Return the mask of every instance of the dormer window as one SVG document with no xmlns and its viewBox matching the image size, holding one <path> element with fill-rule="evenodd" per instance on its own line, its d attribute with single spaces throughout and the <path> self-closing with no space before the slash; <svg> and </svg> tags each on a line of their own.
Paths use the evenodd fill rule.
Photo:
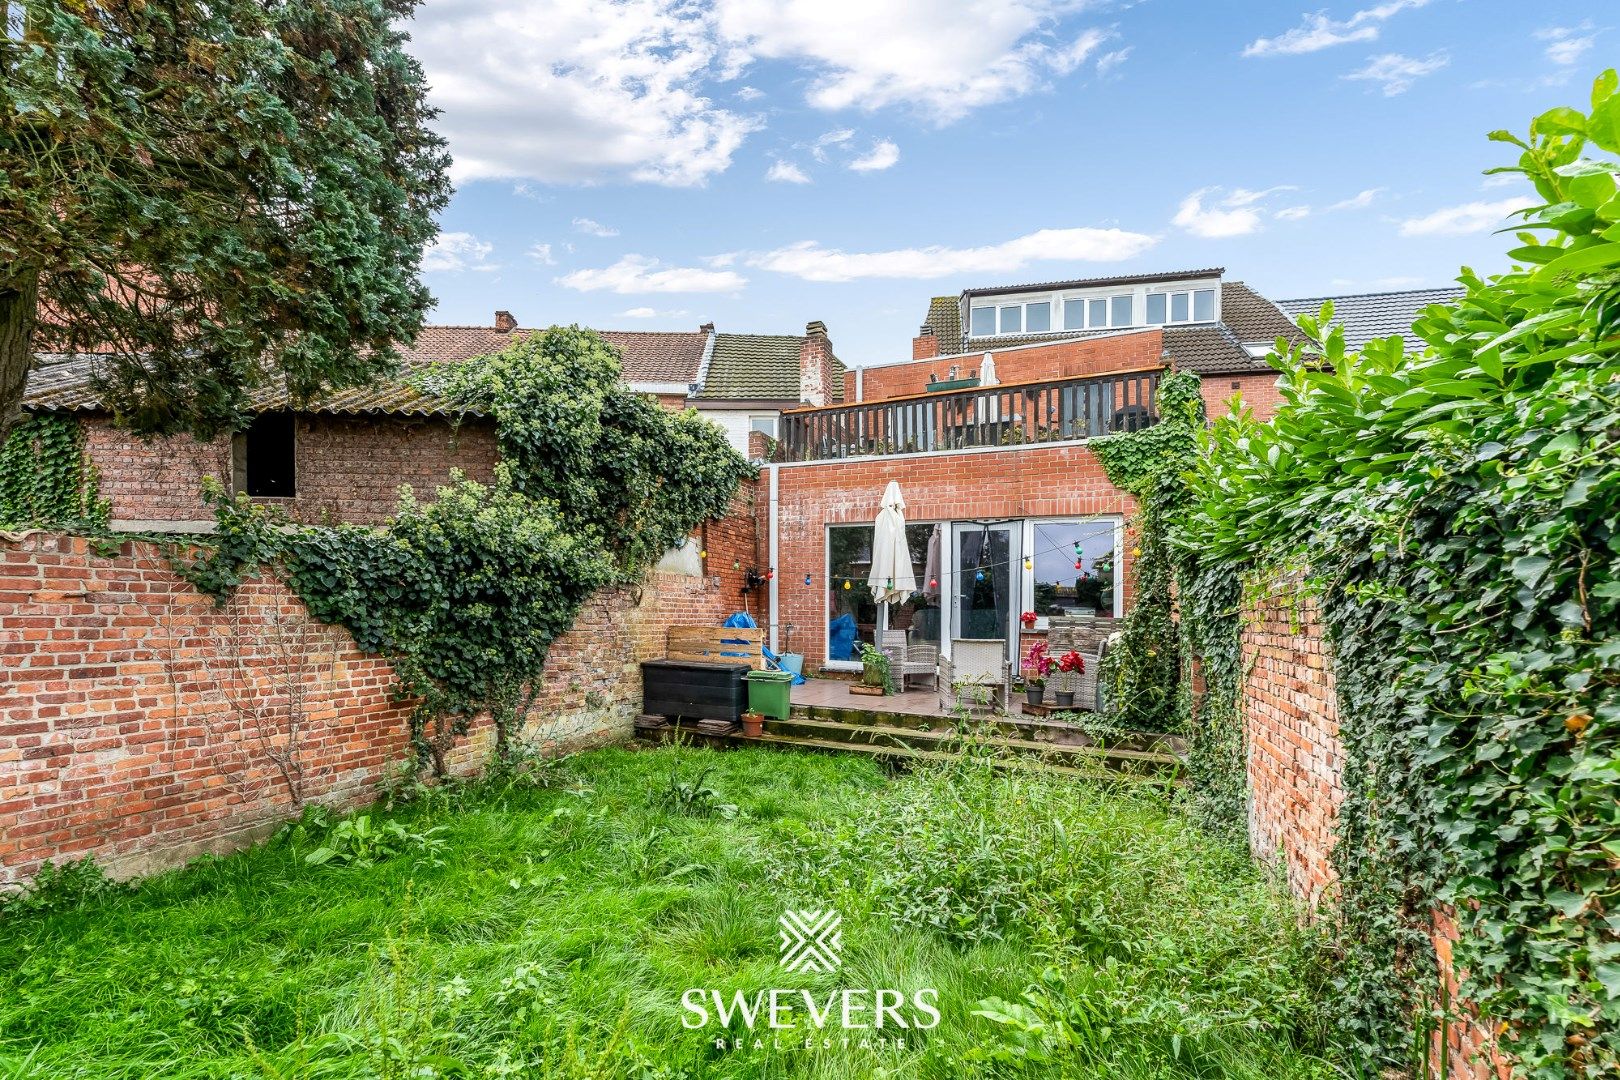
<svg viewBox="0 0 1620 1080">
<path fill-rule="evenodd" d="M 967 336 L 974 338 L 1044 334 L 1054 331 L 1083 332 L 1216 321 L 1219 304 L 1215 277 L 1201 277 L 1176 283 L 1172 280 L 1123 282 L 1049 287 L 1050 291 L 1013 294 L 970 295 Z"/>
<path fill-rule="evenodd" d="M 1215 321 L 1215 292 L 1212 288 L 1147 294 L 1147 324 L 1152 325 Z"/>
</svg>

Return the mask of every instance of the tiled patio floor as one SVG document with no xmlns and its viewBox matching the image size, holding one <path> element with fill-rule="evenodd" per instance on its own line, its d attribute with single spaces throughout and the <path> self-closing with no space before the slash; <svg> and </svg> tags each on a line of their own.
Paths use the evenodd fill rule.
<svg viewBox="0 0 1620 1080">
<path fill-rule="evenodd" d="M 938 693 L 932 688 L 914 688 L 899 694 L 881 697 L 856 695 L 850 692 L 851 681 L 828 679 L 808 679 L 804 684 L 792 688 L 791 701 L 793 705 L 853 709 L 913 715 L 945 716 L 948 712 L 940 706 Z M 918 686 L 922 680 L 916 680 L 913 685 Z"/>
</svg>

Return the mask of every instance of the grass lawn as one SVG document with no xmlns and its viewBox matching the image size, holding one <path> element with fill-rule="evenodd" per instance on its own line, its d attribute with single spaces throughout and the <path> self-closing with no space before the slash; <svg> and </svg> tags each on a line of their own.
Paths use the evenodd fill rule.
<svg viewBox="0 0 1620 1080">
<path fill-rule="evenodd" d="M 313 851 L 341 846 L 319 827 L 52 912 L 0 919 L 0 1077 L 912 1077 L 1330 1077 L 1319 1012 L 1320 966 L 1290 907 L 1248 861 L 1185 826 L 1157 797 L 968 765 L 891 777 L 865 759 L 749 751 L 663 750 L 591 752 L 544 771 L 544 784 L 504 780 L 431 796 L 368 822 L 394 821 L 428 841 L 371 865 L 308 862 Z M 813 1001 L 844 988 L 936 989 L 939 1023 L 930 1030 L 842 1031 L 813 1032 L 801 1004 L 776 1048 L 763 1016 L 742 1050 L 713 1046 L 748 1029 L 683 1028 L 682 993 L 692 988 L 749 994 L 774 987 L 812 990 Z M 789 974 L 778 967 L 776 918 L 785 910 L 832 908 L 843 912 L 843 967 L 835 973 Z M 861 1042 L 903 1036 L 904 1048 Z"/>
</svg>

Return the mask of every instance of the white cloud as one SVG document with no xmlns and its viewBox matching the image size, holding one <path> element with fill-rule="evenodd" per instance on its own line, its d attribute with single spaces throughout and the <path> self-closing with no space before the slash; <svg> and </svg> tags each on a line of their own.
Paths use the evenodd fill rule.
<svg viewBox="0 0 1620 1080">
<path fill-rule="evenodd" d="M 877 278 L 903 278 L 924 279 L 1017 271 L 1037 261 L 1117 261 L 1132 258 L 1155 244 L 1152 236 L 1117 229 L 1073 228 L 1045 229 L 997 244 L 968 248 L 934 246 L 871 252 L 851 252 L 827 248 L 814 241 L 805 241 L 750 257 L 749 265 L 817 282 L 841 282 Z"/>
<path fill-rule="evenodd" d="M 1546 41 L 1545 54 L 1548 60 L 1559 66 L 1570 66 L 1580 62 L 1582 58 L 1594 45 L 1595 34 L 1590 23 L 1584 23 L 1577 27 L 1551 27 L 1536 31 L 1534 35 L 1538 40 Z"/>
<path fill-rule="evenodd" d="M 770 181 L 798 184 L 808 184 L 812 182 L 810 176 L 796 164 L 779 159 L 773 162 L 766 174 L 766 179 Z"/>
<path fill-rule="evenodd" d="M 1281 208 L 1274 213 L 1274 217 L 1279 220 L 1292 221 L 1304 219 L 1311 214 L 1311 209 L 1307 204 Z"/>
<path fill-rule="evenodd" d="M 563 0 L 548 4 L 542 19 L 525 0 L 452 0 L 418 7 L 410 26 L 413 52 L 426 67 L 432 102 L 444 111 L 436 126 L 449 138 L 457 181 L 497 178 L 579 183 L 618 177 L 677 186 L 696 185 L 729 166 L 733 154 L 759 120 L 715 105 L 706 94 L 721 54 L 710 13 L 680 0 L 625 0 L 615 3 Z"/>
<path fill-rule="evenodd" d="M 554 265 L 556 261 L 550 243 L 536 243 L 529 250 L 528 255 L 536 261 L 546 265 Z"/>
<path fill-rule="evenodd" d="M 1416 80 L 1440 70 L 1449 64 L 1449 57 L 1443 53 L 1437 52 L 1423 59 L 1419 59 L 1398 54 L 1381 54 L 1370 58 L 1366 66 L 1342 77 L 1348 80 L 1359 80 L 1377 83 L 1386 97 L 1399 95 L 1409 89 Z"/>
<path fill-rule="evenodd" d="M 678 310 L 660 311 L 651 307 L 639 306 L 617 313 L 616 318 L 641 319 L 666 318 L 673 318 L 682 317 L 688 314 L 686 310 Z"/>
<path fill-rule="evenodd" d="M 1127 60 L 1132 51 L 1133 47 L 1128 46 L 1121 49 L 1108 52 L 1099 58 L 1096 65 L 1097 74 L 1105 79 Z"/>
<path fill-rule="evenodd" d="M 596 269 L 582 269 L 555 279 L 566 287 L 585 292 L 610 291 L 621 294 L 660 293 L 718 293 L 739 291 L 746 283 L 746 279 L 731 270 L 709 270 L 687 267 L 662 267 L 657 259 L 629 253 L 610 266 Z"/>
<path fill-rule="evenodd" d="M 766 122 L 749 107 L 766 95 L 742 79 L 753 64 L 773 61 L 787 67 L 790 85 L 803 86 L 807 103 L 823 110 L 909 108 L 943 125 L 985 105 L 1041 90 L 1087 62 L 1113 33 L 1072 25 L 1088 0 L 932 0 L 868 0 L 858 5 L 809 0 L 614 0 L 552 0 L 539 18 L 528 0 L 447 0 L 417 8 L 409 25 L 413 52 L 426 68 L 432 103 L 443 111 L 435 126 L 449 138 L 454 179 L 589 183 L 624 179 L 675 186 L 698 186 L 730 166 L 739 147 Z"/>
<path fill-rule="evenodd" d="M 552 202 L 552 196 L 539 192 L 526 182 L 520 182 L 513 185 L 513 195 L 539 202 Z"/>
<path fill-rule="evenodd" d="M 1304 15 L 1301 25 L 1272 38 L 1257 38 L 1242 51 L 1245 57 L 1307 54 L 1342 44 L 1375 40 L 1380 34 L 1380 24 L 1401 11 L 1425 6 L 1430 0 L 1392 0 L 1357 12 L 1345 19 L 1336 20 L 1321 12 Z"/>
<path fill-rule="evenodd" d="M 448 232 L 439 234 L 424 251 L 421 265 L 423 271 L 434 272 L 491 271 L 499 269 L 499 265 L 488 262 L 494 246 L 467 232 Z"/>
<path fill-rule="evenodd" d="M 896 164 L 900 157 L 899 147 L 892 141 L 884 139 L 876 142 L 868 153 L 857 158 L 847 166 L 851 170 L 863 172 L 886 170 Z"/>
<path fill-rule="evenodd" d="M 1367 208 L 1385 188 L 1379 188 L 1366 189 L 1353 196 L 1327 206 L 1328 211 L 1340 211 Z"/>
<path fill-rule="evenodd" d="M 1501 224 L 1508 215 L 1529 205 L 1524 198 L 1517 197 L 1491 202 L 1478 201 L 1438 210 L 1424 216 L 1405 220 L 1400 225 L 1400 235 L 1406 236 L 1461 235 L 1486 231 Z"/>
<path fill-rule="evenodd" d="M 991 5 L 978 0 L 937 0 L 925 5 L 909 0 L 866 0 L 860 4 L 828 3 L 823 0 L 718 0 L 715 9 L 718 32 L 729 48 L 728 61 L 739 69 L 757 60 L 792 60 L 813 71 L 805 96 L 812 106 L 828 110 L 858 108 L 868 112 L 895 106 L 912 107 L 936 122 L 948 123 L 980 107 L 1041 89 L 1051 77 L 1073 72 L 1109 35 L 1097 30 L 1064 30 L 1058 24 L 1083 6 L 1075 0 L 1005 0 Z"/>
<path fill-rule="evenodd" d="M 1221 187 L 1208 187 L 1195 191 L 1182 200 L 1171 222 L 1196 236 L 1207 238 L 1227 238 L 1251 234 L 1261 229 L 1263 214 L 1262 202 L 1274 193 L 1295 190 L 1292 185 L 1279 185 L 1271 188 L 1256 190 L 1238 188 L 1220 198 Z"/>
<path fill-rule="evenodd" d="M 826 163 L 829 159 L 829 153 L 833 148 L 845 146 L 853 140 L 855 133 L 853 129 L 846 128 L 833 130 L 823 134 L 811 143 L 803 145 L 818 162 Z"/>
<path fill-rule="evenodd" d="M 605 238 L 615 237 L 619 235 L 619 229 L 602 224 L 592 219 L 584 217 L 577 217 L 572 220 L 572 224 L 576 231 L 593 236 Z"/>
</svg>

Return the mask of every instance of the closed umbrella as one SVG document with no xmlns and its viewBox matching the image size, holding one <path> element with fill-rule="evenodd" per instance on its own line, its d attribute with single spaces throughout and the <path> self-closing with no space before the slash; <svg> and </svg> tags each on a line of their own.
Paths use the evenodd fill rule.
<svg viewBox="0 0 1620 1080">
<path fill-rule="evenodd" d="M 904 514 L 905 504 L 898 483 L 892 480 L 886 488 L 874 528 L 872 566 L 868 579 L 874 598 L 879 603 L 901 602 L 916 590 L 916 580 L 906 539 Z"/>
</svg>

